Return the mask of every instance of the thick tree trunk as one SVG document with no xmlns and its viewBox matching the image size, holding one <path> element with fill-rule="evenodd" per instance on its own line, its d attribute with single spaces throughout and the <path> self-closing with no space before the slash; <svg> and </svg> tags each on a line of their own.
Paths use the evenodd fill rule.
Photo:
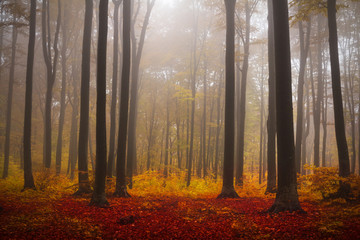
<svg viewBox="0 0 360 240">
<path fill-rule="evenodd" d="M 339 174 L 341 177 L 345 177 L 349 176 L 350 172 L 349 159 L 348 148 L 345 133 L 345 125 L 344 121 L 343 108 L 341 87 L 340 72 L 338 50 L 337 26 L 336 19 L 336 0 L 329 0 L 327 1 L 329 36 L 329 41 L 330 55 L 331 67 L 332 87 L 334 107 L 335 129 L 338 152 L 339 166 Z"/>
<path fill-rule="evenodd" d="M 31 0 L 30 15 L 30 25 L 29 34 L 28 53 L 27 59 L 26 80 L 25 104 L 24 127 L 23 145 L 24 155 L 24 186 L 23 190 L 28 189 L 35 189 L 34 178 L 33 180 L 32 170 L 31 147 L 31 125 L 32 105 L 32 98 L 33 76 L 34 54 L 35 39 L 36 31 L 36 0 Z"/>
<path fill-rule="evenodd" d="M 269 80 L 269 90 L 268 117 L 267 124 L 268 136 L 267 159 L 268 170 L 267 179 L 267 184 L 266 193 L 276 193 L 276 92 L 275 66 L 274 51 L 274 28 L 273 13 L 272 0 L 268 0 L 268 46 Z"/>
<path fill-rule="evenodd" d="M 97 61 L 97 93 L 96 116 L 96 158 L 95 181 L 94 190 L 90 205 L 103 206 L 109 205 L 105 195 L 106 169 L 107 150 L 106 139 L 106 62 L 108 22 L 108 0 L 100 0 L 99 9 L 99 27 L 98 38 Z"/>
<path fill-rule="evenodd" d="M 218 198 L 237 198 L 239 197 L 234 188 L 234 131 L 235 125 L 234 120 L 235 88 L 235 48 L 234 44 L 235 26 L 234 20 L 236 0 L 225 0 L 226 14 L 226 73 L 225 96 L 225 133 L 224 154 L 223 183 L 222 190 Z"/>
<path fill-rule="evenodd" d="M 268 211 L 272 212 L 293 211 L 302 210 L 298 201 L 297 186 L 294 141 L 293 117 L 292 100 L 291 71 L 290 44 L 289 29 L 288 4 L 288 0 L 278 0 L 273 2 L 274 24 L 275 67 L 276 77 L 276 112 L 277 126 L 278 170 L 278 190 L 277 190 L 275 202 Z"/>
<path fill-rule="evenodd" d="M 126 172 L 125 168 L 126 160 L 126 148 L 127 130 L 128 114 L 129 92 L 130 64 L 131 66 L 131 44 L 130 37 L 131 15 L 131 0 L 124 0 L 123 3 L 123 51 L 122 70 L 120 102 L 119 119 L 118 149 L 116 169 L 116 184 L 115 191 L 114 195 L 120 197 L 130 197 L 127 191 L 126 180 Z"/>
</svg>

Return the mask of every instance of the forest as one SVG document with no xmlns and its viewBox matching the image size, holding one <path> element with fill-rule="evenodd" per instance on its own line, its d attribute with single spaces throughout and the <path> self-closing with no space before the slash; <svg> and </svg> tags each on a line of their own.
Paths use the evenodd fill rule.
<svg viewBox="0 0 360 240">
<path fill-rule="evenodd" d="M 360 239 L 360 17 L 360 0 L 63 0 L 0 0 L 0 239 Z"/>
</svg>

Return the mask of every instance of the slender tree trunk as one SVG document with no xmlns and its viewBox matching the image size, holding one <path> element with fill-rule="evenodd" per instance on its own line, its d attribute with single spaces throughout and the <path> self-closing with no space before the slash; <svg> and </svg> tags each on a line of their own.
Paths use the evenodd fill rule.
<svg viewBox="0 0 360 240">
<path fill-rule="evenodd" d="M 30 27 L 29 31 L 28 54 L 27 58 L 26 81 L 25 106 L 24 125 L 23 149 L 24 151 L 24 186 L 23 190 L 30 189 L 35 189 L 34 178 L 33 180 L 32 170 L 31 147 L 31 128 L 32 102 L 33 72 L 34 56 L 34 52 L 36 29 L 36 0 L 31 0 L 30 15 Z"/>
<path fill-rule="evenodd" d="M 268 117 L 267 124 L 268 136 L 267 159 L 268 170 L 267 179 L 267 184 L 266 193 L 276 193 L 276 90 L 275 67 L 275 62 L 274 39 L 274 30 L 273 11 L 272 0 L 268 0 L 268 46 L 269 80 L 268 78 L 269 86 L 269 90 Z"/>
<path fill-rule="evenodd" d="M 277 126 L 278 170 L 278 190 L 277 190 L 275 202 L 268 211 L 271 212 L 296 211 L 301 209 L 298 199 L 297 189 L 296 168 L 295 157 L 293 119 L 292 98 L 291 73 L 290 42 L 289 31 L 288 0 L 278 0 L 273 2 L 274 24 L 275 67 L 276 77 L 276 112 Z"/>
<path fill-rule="evenodd" d="M 225 133 L 224 154 L 223 183 L 222 190 L 218 198 L 237 198 L 239 197 L 234 188 L 234 129 L 235 127 L 234 120 L 235 89 L 235 48 L 234 44 L 235 26 L 234 20 L 236 0 L 229 0 L 225 1 L 226 13 L 226 72 L 225 97 Z"/>
<path fill-rule="evenodd" d="M 302 155 L 301 155 L 303 127 L 303 102 L 305 74 L 305 70 L 310 42 L 310 38 L 311 22 L 309 18 L 307 25 L 306 40 L 304 35 L 305 35 L 303 28 L 302 21 L 299 21 L 299 26 L 300 48 L 300 68 L 298 82 L 298 91 L 297 112 L 296 135 L 295 157 L 296 163 L 296 169 L 297 173 L 300 173 L 301 169 Z"/>
<path fill-rule="evenodd" d="M 176 98 L 176 127 L 177 149 L 178 168 L 180 170 L 181 170 L 182 164 L 181 148 L 181 144 L 180 127 L 181 129 L 180 122 L 180 107 L 178 102 L 178 98 Z"/>
<path fill-rule="evenodd" d="M 65 116 L 66 102 L 65 104 L 66 86 L 66 77 L 67 79 L 66 72 L 66 61 L 67 55 L 66 57 L 67 45 L 67 22 L 68 24 L 67 17 L 67 12 L 68 10 L 66 6 L 67 6 L 65 1 L 64 12 L 64 19 L 62 27 L 62 45 L 61 54 L 62 76 L 61 90 L 60 105 L 60 114 L 59 119 L 58 136 L 57 140 L 56 159 L 56 174 L 59 175 L 61 171 L 62 154 L 62 150 L 63 144 L 62 146 L 63 136 L 63 131 Z"/>
<path fill-rule="evenodd" d="M 136 166 L 134 163 L 136 163 L 136 126 L 137 118 L 136 120 L 137 112 L 137 101 L 138 89 L 139 71 L 142 54 L 143 49 L 145 40 L 146 32 L 148 26 L 151 13 L 156 0 L 148 0 L 147 3 L 147 11 L 144 20 L 140 36 L 139 43 L 137 47 L 135 32 L 135 21 L 133 21 L 131 26 L 132 32 L 131 38 L 132 40 L 132 47 L 133 51 L 132 58 L 132 68 L 131 75 L 132 79 L 131 86 L 130 105 L 129 118 L 129 125 L 127 157 L 127 169 L 126 167 L 128 182 L 129 180 L 129 188 L 132 189 L 132 183 L 133 171 Z"/>
<path fill-rule="evenodd" d="M 202 148 L 203 154 L 202 152 L 203 157 L 202 162 L 203 160 L 203 177 L 205 178 L 207 175 L 206 155 L 206 119 L 207 97 L 207 65 L 205 61 L 204 72 L 204 97 L 203 122 L 203 136 L 202 134 L 203 140 L 202 139 L 203 145 L 203 150 Z M 206 59 L 206 56 L 205 57 Z"/>
<path fill-rule="evenodd" d="M 246 25 L 245 37 L 244 48 L 244 57 L 241 72 L 241 80 L 240 99 L 238 112 L 239 110 L 238 117 L 238 134 L 237 139 L 238 137 L 237 155 L 236 184 L 243 187 L 243 177 L 244 155 L 244 145 L 245 125 L 246 103 L 246 99 L 247 77 L 249 61 L 250 36 L 250 22 L 251 16 L 249 4 L 248 0 L 245 1 Z"/>
<path fill-rule="evenodd" d="M 89 99 L 90 77 L 91 39 L 91 35 L 93 12 L 93 0 L 85 0 L 85 10 L 84 29 L 83 40 L 82 59 L 81 72 L 80 115 L 79 139 L 78 150 L 78 168 L 79 172 L 78 176 L 79 180 L 79 188 L 76 194 L 79 195 L 91 192 L 91 190 L 88 173 L 88 143 L 90 146 L 90 155 L 92 159 L 92 152 L 90 136 L 89 127 Z M 94 171 L 94 164 L 92 160 L 92 169 Z"/>
<path fill-rule="evenodd" d="M 108 22 L 108 0 L 100 0 L 99 9 L 99 29 L 98 36 L 97 69 L 97 93 L 96 116 L 96 158 L 95 181 L 94 190 L 90 205 L 103 206 L 109 205 L 105 195 L 106 169 L 107 150 L 106 139 L 106 62 Z"/>
<path fill-rule="evenodd" d="M 15 65 L 17 36 L 18 34 L 16 24 L 16 18 L 15 13 L 13 17 L 12 36 L 12 48 L 11 46 L 12 51 L 10 68 L 9 79 L 8 90 L 7 103 L 6 122 L 5 139 L 4 160 L 3 179 L 7 178 L 8 176 L 9 160 L 10 142 L 11 122 L 12 111 L 13 91 L 14 85 Z M 18 2 L 15 0 L 15 4 Z"/>
<path fill-rule="evenodd" d="M 131 44 L 130 37 L 131 15 L 131 0 L 123 0 L 123 51 L 122 70 L 120 102 L 119 119 L 118 149 L 116 169 L 116 184 L 115 191 L 114 195 L 120 197 L 130 197 L 127 191 L 126 180 L 126 172 L 125 168 L 126 160 L 126 149 L 127 129 L 128 115 L 129 93 L 129 85 L 131 58 Z"/>
<path fill-rule="evenodd" d="M 221 126 L 221 122 L 220 124 L 221 116 L 221 101 L 222 83 L 222 75 L 219 80 L 218 92 L 217 97 L 217 122 L 216 133 L 215 148 L 215 152 L 214 175 L 215 181 L 217 180 L 219 164 L 219 145 Z"/>
<path fill-rule="evenodd" d="M 336 0 L 329 0 L 327 1 L 329 36 L 329 40 L 330 56 L 331 66 L 332 86 L 334 107 L 335 129 L 338 152 L 339 166 L 339 174 L 341 177 L 345 177 L 349 176 L 350 172 L 349 159 L 348 148 L 345 133 L 345 127 L 343 111 L 342 94 L 341 89 L 340 72 L 338 50 L 337 26 L 336 19 Z"/>
<path fill-rule="evenodd" d="M 166 109 L 166 127 L 165 144 L 165 155 L 164 166 L 165 164 L 164 171 L 164 175 L 166 179 L 168 176 L 168 167 L 169 161 L 168 163 L 169 151 L 169 137 L 170 121 L 169 117 L 170 107 L 170 97 L 169 99 L 170 94 L 169 87 L 169 83 L 166 84 L 168 84 L 167 89 Z"/>
<path fill-rule="evenodd" d="M 115 128 L 116 122 L 116 111 L 117 93 L 118 71 L 118 55 L 119 35 L 118 31 L 119 27 L 118 21 L 119 22 L 118 16 L 120 4 L 123 0 L 113 0 L 114 5 L 114 35 L 113 58 L 113 64 L 112 87 L 112 94 L 110 118 L 110 136 L 109 149 L 107 171 L 107 176 L 112 179 L 113 174 L 113 170 L 115 150 L 115 136 L 116 126 Z"/>
<path fill-rule="evenodd" d="M 75 66 L 73 66 L 73 87 L 72 108 L 73 108 L 71 120 L 70 142 L 69 147 L 69 161 L 71 166 L 71 170 L 70 179 L 73 180 L 75 176 L 75 168 L 77 161 L 77 154 L 78 156 L 77 149 L 77 144 L 78 138 L 77 140 L 78 124 L 78 109 L 79 105 L 78 92 L 78 82 L 77 84 L 78 74 Z"/>
<path fill-rule="evenodd" d="M 317 167 L 321 166 L 320 165 L 320 158 L 319 154 L 320 142 L 320 111 L 321 103 L 323 99 L 323 76 L 322 72 L 323 70 L 322 66 L 323 62 L 322 55 L 322 44 L 320 35 L 323 29 L 323 23 L 321 14 L 319 14 L 318 17 L 318 27 L 317 31 L 318 37 L 318 41 L 317 45 L 318 51 L 317 59 L 318 63 L 318 76 L 317 74 L 318 82 L 317 95 L 316 99 L 313 97 L 314 105 L 314 160 L 314 165 Z M 312 95 L 315 96 L 314 94 Z"/>
<path fill-rule="evenodd" d="M 263 121 L 264 103 L 264 87 L 263 78 L 260 87 L 260 126 L 260 140 L 259 163 L 259 184 L 263 183 L 262 182 L 262 172 L 263 168 L 262 167 L 264 160 L 262 157 L 263 157 L 263 151 L 262 153 L 263 147 L 263 137 L 264 133 Z"/>
<path fill-rule="evenodd" d="M 148 139 L 148 143 L 147 160 L 147 171 L 149 171 L 151 167 L 151 159 L 152 155 L 151 150 L 152 152 L 153 138 L 153 133 L 155 121 L 156 106 L 156 102 L 157 90 L 156 90 L 154 95 L 153 96 L 152 109 L 150 119 L 149 134 Z"/>
<path fill-rule="evenodd" d="M 306 113 L 303 131 L 302 148 L 302 158 L 303 160 L 301 166 L 301 174 L 306 174 L 305 170 L 304 169 L 304 165 L 307 164 L 307 141 L 306 141 L 310 131 L 310 100 L 309 85 L 308 81 L 305 81 L 305 88 L 306 108 Z M 310 55 L 310 64 L 312 64 L 311 57 L 311 52 Z"/>
<path fill-rule="evenodd" d="M 322 116 L 323 122 L 322 120 L 323 133 L 322 158 L 322 167 L 326 167 L 326 153 L 327 135 L 327 114 L 328 102 L 327 83 L 328 82 L 324 81 L 324 93 L 323 107 Z"/>
<path fill-rule="evenodd" d="M 62 1 L 58 0 L 58 14 L 56 27 L 55 36 L 53 47 L 54 51 L 54 57 L 51 56 L 51 48 L 50 17 L 49 4 L 50 4 L 48 0 L 43 0 L 42 9 L 42 37 L 43 53 L 46 66 L 47 70 L 47 86 L 45 103 L 44 134 L 44 146 L 43 161 L 47 169 L 50 169 L 51 165 L 51 150 L 52 146 L 51 135 L 51 116 L 52 104 L 53 88 L 56 77 L 58 57 L 58 43 L 59 35 L 61 20 L 61 2 Z"/>
</svg>

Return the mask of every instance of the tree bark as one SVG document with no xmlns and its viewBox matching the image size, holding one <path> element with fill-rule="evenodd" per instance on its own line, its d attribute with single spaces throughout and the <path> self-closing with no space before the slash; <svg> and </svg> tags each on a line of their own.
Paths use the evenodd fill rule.
<svg viewBox="0 0 360 240">
<path fill-rule="evenodd" d="M 342 177 L 346 177 L 350 175 L 349 156 L 347 143 L 345 133 L 345 125 L 344 121 L 343 108 L 341 87 L 340 72 L 338 50 L 337 26 L 336 19 L 336 0 L 327 0 L 328 21 L 329 33 L 329 40 L 330 56 L 331 66 L 332 88 L 333 95 L 334 109 L 335 129 L 338 152 L 339 168 L 339 175 Z"/>
<path fill-rule="evenodd" d="M 276 193 L 276 87 L 275 70 L 274 33 L 273 8 L 272 4 L 273 0 L 268 0 L 268 56 L 269 80 L 268 78 L 269 86 L 269 90 L 268 117 L 267 124 L 268 136 L 267 159 L 268 170 L 267 179 L 267 184 L 266 193 Z"/>
<path fill-rule="evenodd" d="M 65 101 L 66 89 L 66 82 L 67 78 L 66 73 L 67 73 L 66 68 L 66 62 L 67 54 L 66 56 L 67 44 L 67 22 L 68 24 L 67 17 L 67 12 L 68 10 L 66 6 L 67 6 L 65 1 L 64 12 L 64 19 L 62 27 L 62 45 L 61 54 L 62 76 L 61 88 L 60 107 L 60 114 L 59 118 L 58 135 L 57 141 L 56 158 L 56 174 L 59 175 L 61 171 L 62 154 L 62 150 L 63 144 L 62 145 L 63 137 L 63 129 L 65 117 L 65 113 L 66 105 Z"/>
<path fill-rule="evenodd" d="M 118 55 L 119 35 L 118 31 L 119 29 L 118 18 L 119 8 L 122 0 L 113 0 L 114 6 L 114 30 L 113 63 L 112 88 L 112 93 L 110 115 L 110 134 L 109 151 L 108 158 L 107 177 L 112 178 L 113 174 L 113 170 L 115 150 L 115 136 L 116 126 L 115 128 L 116 122 L 116 111 L 117 93 L 118 71 Z"/>
<path fill-rule="evenodd" d="M 88 144 L 90 144 L 89 131 L 89 99 L 90 77 L 91 39 L 91 35 L 93 12 L 93 0 L 85 0 L 85 8 L 84 29 L 83 40 L 82 59 L 81 72 L 80 115 L 79 139 L 78 150 L 78 168 L 79 172 L 78 176 L 79 180 L 79 188 L 76 194 L 80 195 L 84 193 L 89 193 L 91 190 L 88 173 Z M 94 164 L 92 164 L 92 168 L 94 171 Z"/>
<path fill-rule="evenodd" d="M 275 66 L 276 78 L 276 107 L 277 131 L 278 165 L 278 190 L 277 190 L 275 202 L 269 210 L 269 212 L 296 211 L 301 209 L 298 199 L 297 189 L 296 168 L 295 159 L 293 119 L 292 98 L 291 73 L 290 42 L 289 32 L 288 1 L 286 0 L 273 1 L 274 25 Z"/>
<path fill-rule="evenodd" d="M 235 88 L 235 48 L 234 39 L 235 31 L 234 22 L 235 8 L 236 0 L 225 0 L 226 14 L 226 73 L 225 96 L 225 133 L 224 154 L 223 183 L 222 190 L 218 198 L 237 198 L 239 197 L 234 188 L 234 126 L 235 128 L 234 120 Z"/>
<path fill-rule="evenodd" d="M 13 91 L 14 85 L 15 65 L 17 36 L 18 34 L 16 24 L 16 17 L 15 12 L 13 16 L 12 37 L 12 45 L 11 49 L 12 49 L 10 69 L 9 78 L 8 90 L 7 103 L 6 122 L 5 139 L 4 160 L 3 179 L 6 179 L 8 177 L 9 159 L 10 144 L 11 122 L 12 111 Z M 15 0 L 15 4 L 18 2 Z"/>
<path fill-rule="evenodd" d="M 130 39 L 131 17 L 131 0 L 123 0 L 123 51 L 122 70 L 120 102 L 119 121 L 118 148 L 117 160 L 116 169 L 116 184 L 115 191 L 114 195 L 120 197 L 130 197 L 127 191 L 126 180 L 126 173 L 125 169 L 126 159 L 126 148 L 127 130 L 128 114 L 129 92 L 129 84 L 131 61 L 131 43 Z"/>
<path fill-rule="evenodd" d="M 97 93 L 96 116 L 96 158 L 95 181 L 94 190 L 90 205 L 93 205 L 103 207 L 109 205 L 105 195 L 106 166 L 107 153 L 106 136 L 106 64 L 108 21 L 108 0 L 100 0 L 99 9 L 99 27 L 98 38 L 97 61 Z"/>
<path fill-rule="evenodd" d="M 51 150 L 52 146 L 51 135 L 51 116 L 52 104 L 53 88 L 56 77 L 56 74 L 59 51 L 58 48 L 58 43 L 59 35 L 61 20 L 61 2 L 62 1 L 58 0 L 58 14 L 55 35 L 53 47 L 54 51 L 54 56 L 52 59 L 51 52 L 51 46 L 50 19 L 49 4 L 50 4 L 48 0 L 43 0 L 42 9 L 42 39 L 43 53 L 46 66 L 47 70 L 47 86 L 45 103 L 44 134 L 44 148 L 43 161 L 46 169 L 50 169 L 51 165 Z"/>
<path fill-rule="evenodd" d="M 31 125 L 32 105 L 32 98 L 33 76 L 34 54 L 35 39 L 36 31 L 36 0 L 31 0 L 30 15 L 30 27 L 29 31 L 28 54 L 27 58 L 26 81 L 25 103 L 24 128 L 23 142 L 24 158 L 24 186 L 23 190 L 30 189 L 35 189 L 34 178 L 33 180 L 32 170 L 31 147 Z"/>
</svg>

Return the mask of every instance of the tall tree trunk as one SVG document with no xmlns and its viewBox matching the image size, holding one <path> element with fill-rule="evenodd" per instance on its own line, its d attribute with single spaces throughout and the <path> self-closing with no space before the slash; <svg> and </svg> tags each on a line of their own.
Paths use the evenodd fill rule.
<svg viewBox="0 0 360 240">
<path fill-rule="evenodd" d="M 274 25 L 275 66 L 276 78 L 276 112 L 277 126 L 278 170 L 278 190 L 277 190 L 275 202 L 269 210 L 269 212 L 296 211 L 301 209 L 298 199 L 297 189 L 296 168 L 295 160 L 294 137 L 293 119 L 292 98 L 291 73 L 290 42 L 289 32 L 288 1 L 286 0 L 273 1 Z"/>
<path fill-rule="evenodd" d="M 322 44 L 320 35 L 323 29 L 323 23 L 321 14 L 319 14 L 318 17 L 318 27 L 317 32 L 318 38 L 317 49 L 318 53 L 317 57 L 318 67 L 317 69 L 318 73 L 317 77 L 318 81 L 317 96 L 315 100 L 314 95 L 315 97 L 314 92 L 313 90 L 314 112 L 314 116 L 313 114 L 314 120 L 314 165 L 317 167 L 321 166 L 320 165 L 320 158 L 319 154 L 320 142 L 320 111 L 321 103 L 323 100 L 323 75 L 322 70 L 323 72 L 322 63 L 323 65 L 322 52 Z"/>
<path fill-rule="evenodd" d="M 131 38 L 132 40 L 132 68 L 131 75 L 132 79 L 131 86 L 130 105 L 129 118 L 129 125 L 127 157 L 127 166 L 126 170 L 129 183 L 129 188 L 132 189 L 132 183 L 133 171 L 136 166 L 134 163 L 136 163 L 136 126 L 137 118 L 136 120 L 137 112 L 137 101 L 138 89 L 139 71 L 142 54 L 143 49 L 145 40 L 146 32 L 148 26 L 151 13 L 156 0 L 148 0 L 147 3 L 147 9 L 144 20 L 141 32 L 138 47 L 135 34 L 135 21 L 133 21 L 131 26 L 132 32 Z"/>
<path fill-rule="evenodd" d="M 90 77 L 91 39 L 91 35 L 93 12 L 93 0 L 85 0 L 85 8 L 84 31 L 83 38 L 82 61 L 81 72 L 80 115 L 79 139 L 78 150 L 78 168 L 79 172 L 78 176 L 79 180 L 79 188 L 76 193 L 77 195 L 85 193 L 89 193 L 91 190 L 88 173 L 88 143 L 91 147 L 90 141 L 89 130 L 89 99 Z M 90 146 L 90 155 L 92 159 L 92 150 Z M 92 160 L 92 169 L 94 170 L 94 165 Z"/>
<path fill-rule="evenodd" d="M 203 145 L 203 147 L 202 152 L 203 150 L 202 156 L 203 154 L 203 159 L 199 159 L 203 161 L 203 177 L 205 178 L 207 175 L 206 155 L 206 117 L 207 99 L 207 65 L 205 61 L 204 66 L 205 64 L 204 69 L 204 94 L 203 119 L 203 136 L 202 134 L 203 140 L 202 139 Z M 206 59 L 206 56 L 205 57 Z"/>
<path fill-rule="evenodd" d="M 169 102 L 170 104 L 170 97 L 169 99 L 170 94 L 169 87 L 169 83 L 167 83 L 167 91 L 166 108 L 166 127 L 165 144 L 165 150 L 164 171 L 164 175 L 166 179 L 168 176 L 168 167 L 169 161 L 168 163 L 169 151 L 170 151 L 169 146 L 169 137 L 170 121 L 169 117 L 170 107 Z"/>
<path fill-rule="evenodd" d="M 18 34 L 16 24 L 17 18 L 15 14 L 13 15 L 12 38 L 12 45 L 11 49 L 12 49 L 11 61 L 9 77 L 8 91 L 7 102 L 6 123 L 5 138 L 4 161 L 3 178 L 4 179 L 8 177 L 9 159 L 10 143 L 11 121 L 12 112 L 13 90 L 14 85 L 15 65 L 16 50 L 17 36 Z M 15 4 L 17 4 L 17 1 L 15 0 Z"/>
<path fill-rule="evenodd" d="M 246 0 L 245 3 L 246 25 L 244 46 L 244 57 L 241 72 L 241 79 L 240 100 L 238 110 L 238 127 L 237 131 L 238 131 L 237 139 L 238 139 L 237 153 L 236 184 L 243 187 L 243 178 L 244 156 L 244 145 L 245 125 L 246 103 L 246 99 L 247 77 L 249 61 L 250 36 L 250 23 L 251 15 L 250 11 L 251 11 L 248 0 Z"/>
<path fill-rule="evenodd" d="M 63 14 L 64 19 L 62 27 L 62 45 L 61 54 L 62 76 L 61 90 L 60 105 L 60 114 L 59 118 L 58 135 L 57 141 L 56 158 L 56 174 L 59 175 L 61 171 L 62 154 L 62 150 L 63 144 L 62 146 L 63 136 L 63 129 L 65 117 L 65 113 L 66 105 L 65 101 L 66 89 L 66 78 L 67 80 L 66 71 L 66 62 L 67 54 L 66 56 L 67 44 L 67 25 L 68 21 L 67 14 L 68 9 L 65 1 L 64 12 L 64 16 Z"/>
<path fill-rule="evenodd" d="M 327 0 L 328 21 L 329 33 L 329 41 L 330 55 L 331 67 L 332 87 L 334 107 L 335 129 L 338 152 L 339 166 L 339 174 L 341 177 L 345 177 L 349 176 L 350 172 L 349 159 L 348 148 L 345 133 L 345 127 L 343 111 L 342 94 L 341 89 L 340 72 L 338 50 L 337 26 L 336 19 L 336 0 Z"/>
<path fill-rule="evenodd" d="M 77 140 L 78 124 L 78 109 L 79 105 L 78 92 L 78 82 L 77 84 L 78 74 L 75 66 L 73 66 L 73 86 L 72 107 L 71 128 L 70 134 L 69 155 L 69 162 L 71 166 L 71 170 L 70 179 L 73 180 L 75 176 L 75 168 L 77 161 L 77 144 L 78 138 Z"/>
<path fill-rule="evenodd" d="M 324 98 L 323 103 L 322 120 L 323 133 L 322 152 L 322 167 L 326 167 L 326 153 L 327 135 L 327 114 L 328 102 L 327 83 L 328 82 L 324 81 Z"/>
<path fill-rule="evenodd" d="M 298 22 L 299 27 L 300 49 L 300 68 L 298 82 L 298 91 L 297 112 L 296 135 L 295 157 L 296 163 L 296 169 L 297 173 L 301 173 L 301 164 L 302 160 L 301 149 L 302 148 L 303 120 L 304 116 L 303 111 L 303 102 L 304 88 L 305 70 L 310 42 L 311 19 L 309 19 L 307 24 L 306 39 L 305 38 L 305 34 L 303 28 L 302 21 Z"/>
<path fill-rule="evenodd" d="M 53 46 L 54 52 L 54 57 L 52 57 L 51 50 L 51 42 L 50 21 L 49 0 L 43 0 L 42 9 L 42 39 L 43 53 L 47 71 L 47 86 L 45 103 L 44 134 L 44 146 L 43 161 L 47 169 L 50 169 L 51 165 L 51 150 L 52 146 L 51 135 L 51 116 L 52 104 L 53 88 L 56 77 L 57 65 L 59 52 L 58 47 L 58 43 L 59 35 L 61 20 L 61 2 L 62 1 L 58 0 L 58 14 L 55 35 Z"/>
<path fill-rule="evenodd" d="M 131 0 L 123 0 L 123 51 L 122 70 L 120 102 L 119 119 L 118 149 L 116 169 L 116 184 L 115 191 L 114 195 L 120 197 L 131 197 L 127 192 L 126 179 L 126 172 L 125 168 L 126 160 L 126 146 L 127 132 L 128 114 L 129 92 L 129 85 L 131 58 L 131 44 L 130 37 L 131 15 Z"/>
<path fill-rule="evenodd" d="M 106 137 L 106 65 L 107 49 L 108 15 L 108 0 L 100 0 L 99 9 L 99 27 L 98 38 L 97 61 L 97 93 L 96 116 L 96 158 L 95 181 L 94 190 L 90 204 L 98 206 L 105 206 L 109 205 L 105 195 L 106 167 L 107 152 Z"/>
<path fill-rule="evenodd" d="M 234 188 L 234 128 L 235 127 L 234 120 L 235 88 L 235 48 L 234 44 L 235 26 L 234 20 L 236 0 L 225 0 L 226 14 L 226 73 L 225 96 L 225 133 L 224 154 L 223 183 L 222 190 L 218 198 L 237 198 L 239 197 Z"/>
<path fill-rule="evenodd" d="M 148 143 L 147 160 L 147 171 L 149 171 L 151 166 L 152 149 L 153 141 L 153 133 L 155 122 L 156 104 L 157 89 L 156 88 L 154 95 L 152 95 L 153 99 L 152 105 L 152 109 L 150 119 L 149 134 L 148 139 Z"/>
<path fill-rule="evenodd" d="M 264 132 L 263 121 L 264 103 L 264 87 L 263 78 L 260 87 L 260 126 L 260 142 L 259 160 L 259 184 L 263 183 L 262 182 L 262 169 L 263 171 L 262 165 L 264 164 L 263 154 L 262 149 L 263 151 L 263 138 Z"/>
<path fill-rule="evenodd" d="M 302 148 L 302 158 L 303 160 L 301 166 L 301 174 L 305 175 L 306 173 L 304 170 L 304 165 L 307 164 L 307 141 L 306 141 L 310 131 L 310 100 L 309 85 L 308 81 L 309 80 L 305 81 L 305 88 L 306 108 L 306 113 L 304 125 L 303 129 Z M 310 64 L 312 64 L 311 57 L 311 52 L 310 55 Z"/>
<path fill-rule="evenodd" d="M 34 52 L 36 29 L 36 0 L 31 0 L 30 15 L 30 27 L 29 31 L 28 54 L 27 58 L 26 81 L 25 103 L 24 128 L 23 142 L 24 158 L 24 186 L 23 190 L 28 189 L 35 189 L 34 178 L 33 180 L 32 170 L 31 147 L 31 128 L 32 102 L 33 72 L 34 56 Z"/>
<path fill-rule="evenodd" d="M 219 80 L 218 92 L 217 97 L 217 124 L 216 131 L 215 150 L 215 155 L 214 172 L 214 176 L 216 182 L 218 176 L 219 160 L 219 144 L 220 138 L 221 124 L 220 119 L 221 121 L 221 101 L 222 83 L 222 75 L 224 74 L 221 74 L 221 76 Z"/>
<path fill-rule="evenodd" d="M 115 133 L 116 129 L 115 125 L 116 119 L 116 111 L 117 93 L 118 71 L 118 56 L 119 34 L 118 32 L 119 28 L 119 16 L 118 16 L 120 4 L 123 0 L 113 0 L 114 6 L 114 30 L 113 63 L 112 88 L 112 95 L 110 115 L 110 137 L 109 148 L 107 174 L 108 178 L 112 178 L 113 174 L 114 157 L 115 151 Z"/>
<path fill-rule="evenodd" d="M 182 164 L 181 148 L 181 144 L 180 127 L 181 129 L 180 122 L 180 107 L 178 102 L 178 98 L 176 98 L 176 134 L 177 142 L 176 140 L 177 146 L 177 153 L 178 165 L 178 169 L 181 170 Z"/>
<path fill-rule="evenodd" d="M 272 0 L 268 0 L 268 56 L 269 80 L 268 78 L 269 86 L 269 94 L 268 112 L 267 129 L 268 133 L 267 162 L 268 168 L 266 193 L 276 193 L 276 89 L 275 68 L 274 35 L 274 30 L 273 11 Z"/>
<path fill-rule="evenodd" d="M 197 69 L 198 65 L 197 54 L 196 55 L 198 36 L 198 22 L 199 14 L 195 15 L 195 5 L 193 1 L 194 15 L 194 27 L 193 32 L 194 30 L 193 43 L 192 62 L 191 71 L 192 69 L 191 77 L 191 81 L 190 85 L 192 93 L 191 105 L 190 126 L 190 140 L 189 145 L 190 143 L 189 150 L 188 165 L 187 182 L 187 186 L 190 186 L 191 178 L 192 166 L 193 162 L 195 162 L 193 158 L 194 138 L 194 133 L 195 111 L 195 107 L 196 85 Z"/>
</svg>

